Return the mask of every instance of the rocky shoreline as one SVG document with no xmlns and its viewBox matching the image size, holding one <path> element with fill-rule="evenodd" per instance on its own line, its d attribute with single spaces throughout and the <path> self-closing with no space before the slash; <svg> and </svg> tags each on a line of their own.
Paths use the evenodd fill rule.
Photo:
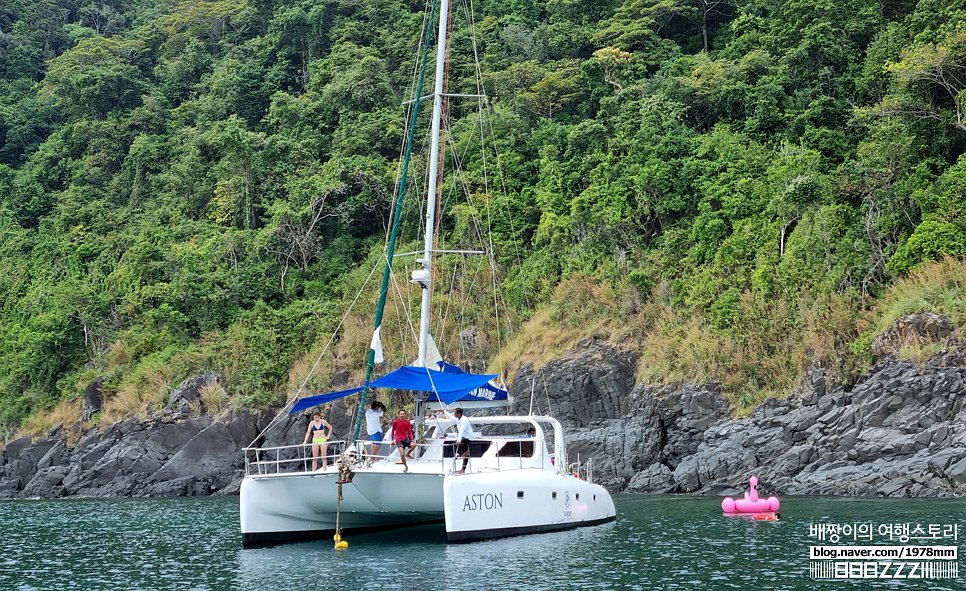
<svg viewBox="0 0 966 591">
<path fill-rule="evenodd" d="M 777 494 L 907 497 L 950 497 L 966 495 L 966 371 L 959 355 L 940 355 L 924 366 L 887 359 L 878 363 L 850 389 L 828 388 L 824 375 L 816 370 L 806 388 L 784 399 L 767 399 L 746 418 L 731 418 L 727 403 L 715 385 L 675 384 L 659 387 L 637 385 L 625 397 L 618 394 L 632 387 L 633 365 L 628 363 L 626 353 L 602 344 L 587 343 L 585 348 L 555 362 L 534 376 L 519 376 L 518 389 L 534 381 L 547 395 L 533 399 L 536 412 L 552 411 L 570 427 L 570 457 L 593 458 L 595 479 L 613 491 L 709 494 L 734 494 L 744 487 L 750 474 L 756 474 L 764 487 Z M 554 396 L 556 378 L 581 375 L 587 380 L 578 390 L 584 398 Z"/>
<path fill-rule="evenodd" d="M 812 370 L 808 384 L 787 398 L 766 400 L 747 418 L 732 418 L 728 402 L 715 384 L 635 385 L 635 355 L 590 337 L 569 353 L 537 372 L 523 368 L 514 381 L 512 413 L 548 413 L 566 426 L 571 460 L 592 461 L 594 479 L 614 492 L 725 494 L 738 492 L 754 472 L 767 490 L 778 494 L 908 497 L 952 497 L 966 494 L 966 357 L 945 317 L 921 315 L 903 319 L 873 345 L 881 360 L 849 388 L 830 387 L 822 370 Z M 165 409 L 144 420 L 131 419 L 85 433 L 73 447 L 60 427 L 38 441 L 24 438 L 9 442 L 0 454 L 0 498 L 191 496 L 237 494 L 244 468 L 244 448 L 254 441 L 262 448 L 301 442 L 308 419 L 302 415 L 283 418 L 263 439 L 255 440 L 274 415 L 241 411 L 214 416 L 198 414 L 191 402 L 211 375 L 183 383 Z M 945 339 L 946 349 L 923 365 L 896 361 L 889 353 L 911 336 L 921 340 Z M 352 411 L 337 401 L 327 415 L 339 434 L 348 432 Z"/>
</svg>

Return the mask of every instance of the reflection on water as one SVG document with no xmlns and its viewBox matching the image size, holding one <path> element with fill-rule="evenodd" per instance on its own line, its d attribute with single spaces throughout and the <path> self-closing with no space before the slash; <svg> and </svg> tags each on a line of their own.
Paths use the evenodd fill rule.
<svg viewBox="0 0 966 591">
<path fill-rule="evenodd" d="M 348 550 L 334 551 L 330 540 L 251 549 L 240 548 L 237 499 L 150 499 L 0 502 L 0 589 L 37 590 L 86 589 L 277 589 L 463 591 L 502 589 L 554 590 L 749 589 L 963 589 L 963 580 L 886 581 L 882 580 L 816 582 L 809 579 L 808 546 L 818 542 L 809 536 L 809 523 L 959 523 L 961 536 L 966 535 L 966 501 L 790 498 L 783 501 L 783 522 L 761 522 L 722 516 L 715 498 L 617 495 L 618 521 L 591 528 L 462 544 L 447 544 L 441 524 L 350 537 Z"/>
</svg>

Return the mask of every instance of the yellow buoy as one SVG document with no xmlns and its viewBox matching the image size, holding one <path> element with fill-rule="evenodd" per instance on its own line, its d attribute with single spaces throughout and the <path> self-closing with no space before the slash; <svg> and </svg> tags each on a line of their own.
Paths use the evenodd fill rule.
<svg viewBox="0 0 966 591">
<path fill-rule="evenodd" d="M 344 549 L 348 547 L 348 543 L 345 541 L 340 541 L 336 543 L 336 548 L 339 549 Z"/>
<path fill-rule="evenodd" d="M 337 533 L 338 534 L 335 534 L 333 538 L 335 542 L 340 542 L 342 538 L 341 539 L 341 535 Z"/>
</svg>

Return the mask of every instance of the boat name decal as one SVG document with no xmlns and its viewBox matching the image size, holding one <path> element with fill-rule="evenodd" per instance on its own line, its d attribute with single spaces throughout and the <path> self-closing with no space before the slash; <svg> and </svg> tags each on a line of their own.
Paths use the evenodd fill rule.
<svg viewBox="0 0 966 591">
<path fill-rule="evenodd" d="M 467 495 L 464 502 L 463 511 L 471 511 L 503 509 L 503 494 L 479 493 L 480 494 Z"/>
</svg>

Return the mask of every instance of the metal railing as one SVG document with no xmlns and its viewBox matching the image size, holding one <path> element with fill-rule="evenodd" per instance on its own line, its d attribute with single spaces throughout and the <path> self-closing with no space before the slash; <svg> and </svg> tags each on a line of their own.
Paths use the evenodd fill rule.
<svg viewBox="0 0 966 591">
<path fill-rule="evenodd" d="M 310 472 L 313 461 L 311 443 L 273 447 L 255 447 L 245 448 L 245 475 L 267 475 Z M 346 452 L 351 452 L 352 462 L 368 466 L 377 462 L 398 461 L 397 445 L 386 442 L 379 443 L 379 455 L 370 453 L 375 444 L 369 440 L 357 440 L 354 445 L 348 445 L 347 440 L 328 441 L 325 457 L 325 466 L 331 466 L 346 457 Z M 539 451 L 522 445 L 517 446 L 516 450 L 507 448 L 516 440 L 509 440 L 498 452 L 494 458 L 489 458 L 484 462 L 480 462 L 481 457 L 469 457 L 466 472 L 503 471 L 507 470 L 539 467 Z M 462 465 L 462 458 L 455 453 L 456 441 L 448 440 L 444 442 L 435 441 L 417 444 L 412 462 L 423 465 L 430 463 L 437 464 L 441 473 L 457 471 Z M 431 449 L 439 452 L 437 457 L 428 457 L 426 452 Z M 319 466 L 323 465 L 323 456 L 318 457 Z M 446 447 L 453 450 L 448 456 Z"/>
<path fill-rule="evenodd" d="M 315 443 L 302 444 L 272 447 L 255 447 L 245 448 L 245 475 L 264 474 L 274 474 L 310 471 L 313 460 L 312 448 Z M 346 441 L 336 440 L 327 442 L 326 454 L 317 458 L 319 464 L 333 465 L 344 454 Z"/>
<path fill-rule="evenodd" d="M 581 462 L 578 454 L 577 461 L 570 464 L 568 468 L 568 472 L 573 475 L 588 482 L 593 483 L 593 464 L 592 459 L 588 460 L 584 463 Z"/>
</svg>

